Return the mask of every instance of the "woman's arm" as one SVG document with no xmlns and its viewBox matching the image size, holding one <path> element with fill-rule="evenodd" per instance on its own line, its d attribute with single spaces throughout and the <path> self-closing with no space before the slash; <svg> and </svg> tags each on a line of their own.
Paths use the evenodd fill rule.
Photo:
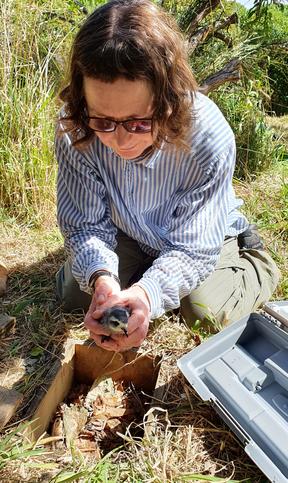
<svg viewBox="0 0 288 483">
<path fill-rule="evenodd" d="M 72 260 L 72 272 L 80 286 L 81 290 L 91 293 L 89 281 L 96 270 L 105 269 L 118 275 L 118 258 L 114 251 L 116 244 L 115 238 L 117 230 L 111 220 L 109 205 L 107 201 L 105 188 L 95 166 L 78 150 L 73 147 L 67 134 L 63 135 L 56 135 L 55 146 L 56 157 L 58 162 L 57 199 L 57 211 L 58 223 L 65 240 L 65 245 Z"/>
</svg>

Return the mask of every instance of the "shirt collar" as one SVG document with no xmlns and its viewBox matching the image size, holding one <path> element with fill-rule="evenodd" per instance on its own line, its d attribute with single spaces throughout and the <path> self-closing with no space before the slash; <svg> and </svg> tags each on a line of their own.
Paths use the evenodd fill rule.
<svg viewBox="0 0 288 483">
<path fill-rule="evenodd" d="M 150 168 L 154 168 L 156 162 L 161 153 L 161 151 L 162 145 L 160 149 L 154 148 L 153 148 L 147 153 L 135 159 L 135 161 L 140 163 L 144 165 L 145 167 Z"/>
</svg>

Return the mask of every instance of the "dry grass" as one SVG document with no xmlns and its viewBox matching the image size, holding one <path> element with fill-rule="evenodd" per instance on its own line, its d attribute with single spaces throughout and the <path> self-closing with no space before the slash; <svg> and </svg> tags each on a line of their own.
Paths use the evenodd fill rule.
<svg viewBox="0 0 288 483">
<path fill-rule="evenodd" d="M 118 481 L 137 482 L 160 482 L 203 481 L 204 475 L 208 478 L 216 477 L 223 481 L 248 481 L 254 483 L 266 481 L 262 474 L 246 455 L 240 444 L 210 406 L 199 399 L 177 368 L 176 360 L 194 347 L 198 337 L 178 321 L 177 317 L 171 316 L 159 320 L 151 329 L 149 336 L 143 345 L 143 350 L 163 355 L 160 384 L 163 390 L 161 400 L 152 401 L 156 405 L 153 431 L 147 421 L 143 422 L 143 439 L 132 438 L 128 431 L 123 440 L 123 447 L 103 461 L 101 467 L 83 457 L 71 453 L 64 458 L 52 453 L 45 456 L 31 457 L 21 462 L 11 462 L 1 473 L 0 481 L 46 481 L 61 482 L 61 476 L 54 477 L 60 471 L 71 470 L 71 481 L 77 481 L 76 473 L 80 470 L 84 482 Z M 7 430 L 15 428 L 21 419 L 32 413 L 39 395 L 47 388 L 53 363 L 60 356 L 67 337 L 86 339 L 87 334 L 82 325 L 83 317 L 64 314 L 58 306 L 55 297 L 55 274 L 64 257 L 62 241 L 54 222 L 40 232 L 7 221 L 2 229 L 0 246 L 1 254 L 9 269 L 9 281 L 7 294 L 2 300 L 2 310 L 16 316 L 17 322 L 16 334 L 1 341 L 0 352 L 0 384 L 20 390 L 25 395 L 23 403 Z M 278 261 L 284 276 L 275 297 L 287 299 L 287 226 L 285 222 L 287 187 L 284 181 L 286 171 L 282 169 L 265 174 L 251 183 L 237 183 L 236 190 L 246 201 L 246 211 L 251 221 L 256 221 L 269 249 Z M 52 468 L 42 466 L 44 459 Z M 32 468 L 31 463 L 41 465 Z"/>
<path fill-rule="evenodd" d="M 268 125 L 276 131 L 279 137 L 279 141 L 283 143 L 286 147 L 288 151 L 288 115 L 282 115 L 284 116 L 276 117 L 271 117 L 267 116 L 266 118 L 267 122 Z"/>
</svg>

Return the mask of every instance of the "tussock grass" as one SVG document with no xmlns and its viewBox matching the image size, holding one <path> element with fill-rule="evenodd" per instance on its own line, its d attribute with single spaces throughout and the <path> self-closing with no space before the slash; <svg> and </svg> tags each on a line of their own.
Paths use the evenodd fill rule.
<svg viewBox="0 0 288 483">
<path fill-rule="evenodd" d="M 288 235 L 288 164 L 285 162 L 282 164 L 275 165 L 267 171 L 263 173 L 256 179 L 250 182 L 235 181 L 237 194 L 241 196 L 245 202 L 245 212 L 250 222 L 257 224 L 260 233 L 263 238 L 266 247 L 276 262 L 281 272 L 282 276 L 274 297 L 278 299 L 288 299 L 288 261 L 287 257 Z"/>
<path fill-rule="evenodd" d="M 59 56 L 71 31 L 71 24 L 65 22 L 61 29 L 57 15 L 57 2 L 54 0 L 49 3 L 50 10 L 56 14 L 56 20 L 52 20 L 47 11 L 48 3 L 42 2 L 27 3 L 20 0 L 3 0 L 0 5 L 0 47 L 1 51 L 0 64 L 0 155 L 1 159 L 0 176 L 0 192 L 1 208 L 13 216 L 17 211 L 17 218 L 39 222 L 47 211 L 53 209 L 54 201 L 56 165 L 53 156 L 53 147 L 54 127 L 57 110 L 55 95 L 59 87 L 59 73 L 64 60 Z"/>
<path fill-rule="evenodd" d="M 225 115 L 235 135 L 237 150 L 237 157 L 235 169 L 235 176 L 239 179 L 250 180 L 273 167 L 275 164 L 280 163 L 287 158 L 287 146 L 285 147 L 283 136 L 278 134 L 279 131 L 275 130 L 271 123 L 268 122 L 264 111 L 263 104 L 258 88 L 258 80 L 250 81 L 245 85 L 237 84 L 232 87 L 228 84 L 213 92 L 212 97 Z"/>
</svg>

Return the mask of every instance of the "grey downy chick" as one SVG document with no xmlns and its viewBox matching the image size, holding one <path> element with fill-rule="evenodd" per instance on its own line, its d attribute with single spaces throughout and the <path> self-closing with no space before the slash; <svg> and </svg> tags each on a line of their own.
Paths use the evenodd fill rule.
<svg viewBox="0 0 288 483">
<path fill-rule="evenodd" d="M 112 334 L 120 333 L 124 333 L 128 338 L 128 321 L 130 314 L 130 312 L 127 307 L 118 306 L 114 306 L 104 311 L 102 317 L 97 321 L 102 325 L 110 332 L 109 336 L 103 335 L 101 341 L 103 342 L 109 340 Z"/>
</svg>

